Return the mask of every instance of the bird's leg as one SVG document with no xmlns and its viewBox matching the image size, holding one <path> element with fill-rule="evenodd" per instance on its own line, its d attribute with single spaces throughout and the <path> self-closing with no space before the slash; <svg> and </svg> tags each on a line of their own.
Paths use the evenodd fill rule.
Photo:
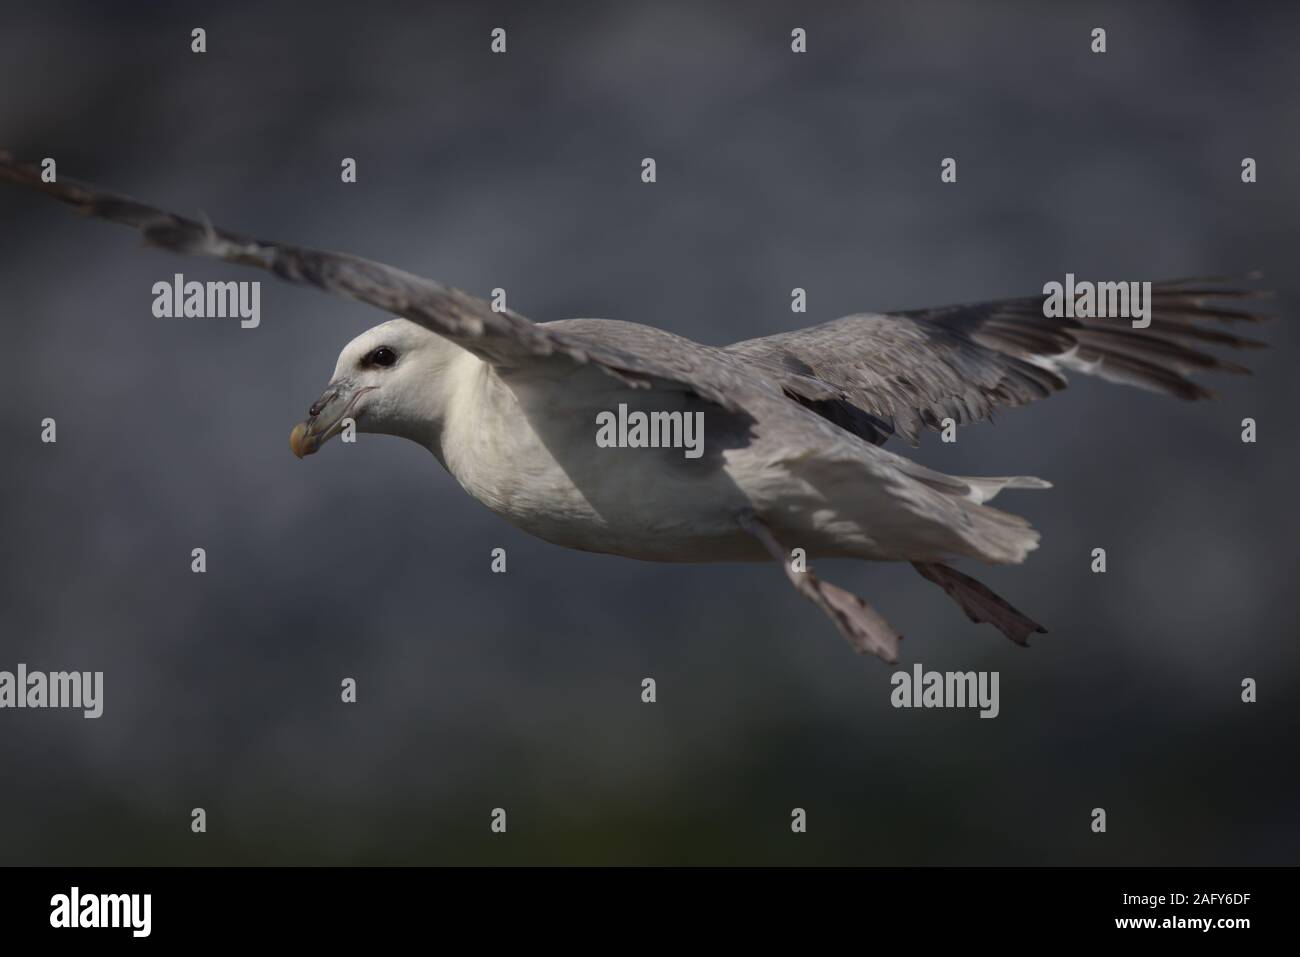
<svg viewBox="0 0 1300 957">
<path fill-rule="evenodd" d="M 1029 636 L 1035 632 L 1046 633 L 1046 629 L 1016 609 L 981 583 L 942 563 L 934 562 L 912 562 L 913 567 L 926 579 L 938 585 L 957 602 L 970 619 L 976 623 L 991 623 L 1017 644 L 1027 645 Z"/>
<path fill-rule="evenodd" d="M 860 653 L 875 654 L 891 664 L 897 662 L 898 644 L 902 637 L 872 608 L 858 596 L 819 579 L 808 566 L 804 571 L 794 570 L 791 553 L 778 542 L 768 527 L 752 512 L 746 511 L 736 518 L 744 531 L 758 539 L 777 562 L 781 564 L 788 578 L 798 592 L 821 608 L 831 619 L 853 648 Z"/>
</svg>

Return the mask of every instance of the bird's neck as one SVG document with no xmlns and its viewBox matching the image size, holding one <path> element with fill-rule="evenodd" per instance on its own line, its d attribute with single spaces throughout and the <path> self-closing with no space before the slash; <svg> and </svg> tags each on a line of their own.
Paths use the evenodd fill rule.
<svg viewBox="0 0 1300 957">
<path fill-rule="evenodd" d="M 446 342 L 436 370 L 432 371 L 421 392 L 410 405 L 415 413 L 407 420 L 399 424 L 399 434 L 427 448 L 447 468 L 445 443 L 449 426 L 453 419 L 461 421 L 475 414 L 485 389 L 490 389 L 494 376 L 489 366 L 476 356 L 451 342 Z"/>
</svg>

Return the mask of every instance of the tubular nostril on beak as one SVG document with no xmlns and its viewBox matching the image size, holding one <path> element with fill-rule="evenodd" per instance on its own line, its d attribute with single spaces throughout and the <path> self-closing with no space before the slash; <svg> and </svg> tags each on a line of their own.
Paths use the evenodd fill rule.
<svg viewBox="0 0 1300 957">
<path fill-rule="evenodd" d="M 336 391 L 323 396 L 314 402 L 309 409 L 309 415 L 314 417 L 319 414 L 322 409 L 337 395 Z"/>
</svg>

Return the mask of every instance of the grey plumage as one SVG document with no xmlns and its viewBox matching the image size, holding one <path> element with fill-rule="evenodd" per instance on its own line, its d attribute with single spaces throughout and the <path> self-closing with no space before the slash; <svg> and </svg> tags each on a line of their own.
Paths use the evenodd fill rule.
<svg viewBox="0 0 1300 957">
<path fill-rule="evenodd" d="M 915 446 L 923 428 L 937 429 L 945 416 L 961 425 L 991 418 L 996 408 L 1021 406 L 1064 388 L 1067 380 L 1051 361 L 1068 355 L 1077 366 L 1094 366 L 1092 374 L 1185 399 L 1212 398 L 1213 392 L 1187 378 L 1194 372 L 1208 370 L 1244 373 L 1249 370 L 1193 348 L 1188 342 L 1234 348 L 1258 348 L 1264 344 L 1200 324 L 1208 322 L 1260 321 L 1264 315 L 1214 306 L 1217 299 L 1241 300 L 1263 298 L 1267 293 L 1222 284 L 1214 280 L 1185 280 L 1152 284 L 1152 322 L 1147 330 L 1128 328 L 1111 319 L 1045 318 L 1041 296 L 886 314 L 853 315 L 808 328 L 733 344 L 727 350 L 764 364 L 791 393 L 809 402 L 826 399 L 802 391 L 810 378 L 840 390 L 829 413 L 852 416 L 845 408 L 873 416 L 872 428 L 893 430 Z"/>
</svg>

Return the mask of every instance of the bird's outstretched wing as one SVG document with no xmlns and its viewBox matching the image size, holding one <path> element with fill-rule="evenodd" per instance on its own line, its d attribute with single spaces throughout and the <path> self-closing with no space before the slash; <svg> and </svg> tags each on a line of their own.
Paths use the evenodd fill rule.
<svg viewBox="0 0 1300 957">
<path fill-rule="evenodd" d="M 1261 320 L 1265 315 L 1216 305 L 1216 300 L 1247 300 L 1267 297 L 1265 292 L 1228 284 L 1226 279 L 1207 279 L 1152 283 L 1150 326 L 1134 329 L 1123 320 L 1045 318 L 1044 295 L 898 313 L 852 315 L 812 327 L 734 344 L 726 349 L 768 367 L 774 375 L 786 376 L 785 389 L 790 396 L 870 440 L 882 441 L 892 430 L 915 446 L 922 427 L 937 429 L 946 416 L 961 424 L 990 418 L 996 408 L 1027 404 L 1066 387 L 1063 371 L 1074 371 L 1187 399 L 1211 398 L 1214 394 L 1188 377 L 1201 370 L 1249 371 L 1202 351 L 1202 347 L 1257 348 L 1264 344 L 1214 327 L 1215 323 Z M 814 379 L 841 392 L 837 400 L 808 394 L 799 382 Z"/>
<path fill-rule="evenodd" d="M 576 322 L 537 324 L 511 311 L 496 312 L 485 301 L 449 286 L 359 257 L 241 236 L 74 180 L 43 183 L 39 166 L 19 163 L 0 150 L 0 179 L 43 192 L 72 206 L 76 211 L 137 228 L 148 245 L 265 269 L 285 279 L 353 298 L 423 325 L 503 369 L 543 359 L 595 367 L 631 387 L 668 386 L 693 393 L 732 412 L 748 415 L 782 392 L 846 430 L 878 444 L 894 431 L 915 444 L 922 426 L 938 428 L 945 416 L 962 423 L 989 418 L 996 407 L 1022 405 L 1064 387 L 1061 370 L 1071 369 L 1191 399 L 1212 395 L 1187 375 L 1201 369 L 1246 371 L 1198 350 L 1194 345 L 1254 347 L 1262 344 L 1204 325 L 1202 321 L 1257 320 L 1258 314 L 1212 306 L 1211 300 L 1257 298 L 1264 294 L 1205 279 L 1154 285 L 1151 327 L 1139 331 L 1105 320 L 1043 318 L 1042 296 L 892 314 L 853 315 L 806 329 L 738 343 L 721 350 L 682 341 L 680 349 L 660 340 L 676 338 L 647 327 L 626 330 L 620 336 Z"/>
<path fill-rule="evenodd" d="M 666 350 L 633 347 L 635 338 L 615 343 L 581 330 L 535 323 L 511 311 L 494 311 L 486 301 L 446 285 L 361 257 L 257 239 L 229 232 L 75 180 L 42 181 L 40 167 L 15 161 L 9 154 L 0 150 L 0 179 L 43 192 L 72 206 L 78 212 L 140 229 L 146 243 L 163 249 L 265 269 L 282 278 L 346 296 L 423 325 L 494 365 L 507 368 L 548 356 L 560 362 L 594 366 L 633 388 L 667 384 L 743 414 L 742 394 L 753 386 L 740 361 L 718 361 L 709 348 Z"/>
</svg>

